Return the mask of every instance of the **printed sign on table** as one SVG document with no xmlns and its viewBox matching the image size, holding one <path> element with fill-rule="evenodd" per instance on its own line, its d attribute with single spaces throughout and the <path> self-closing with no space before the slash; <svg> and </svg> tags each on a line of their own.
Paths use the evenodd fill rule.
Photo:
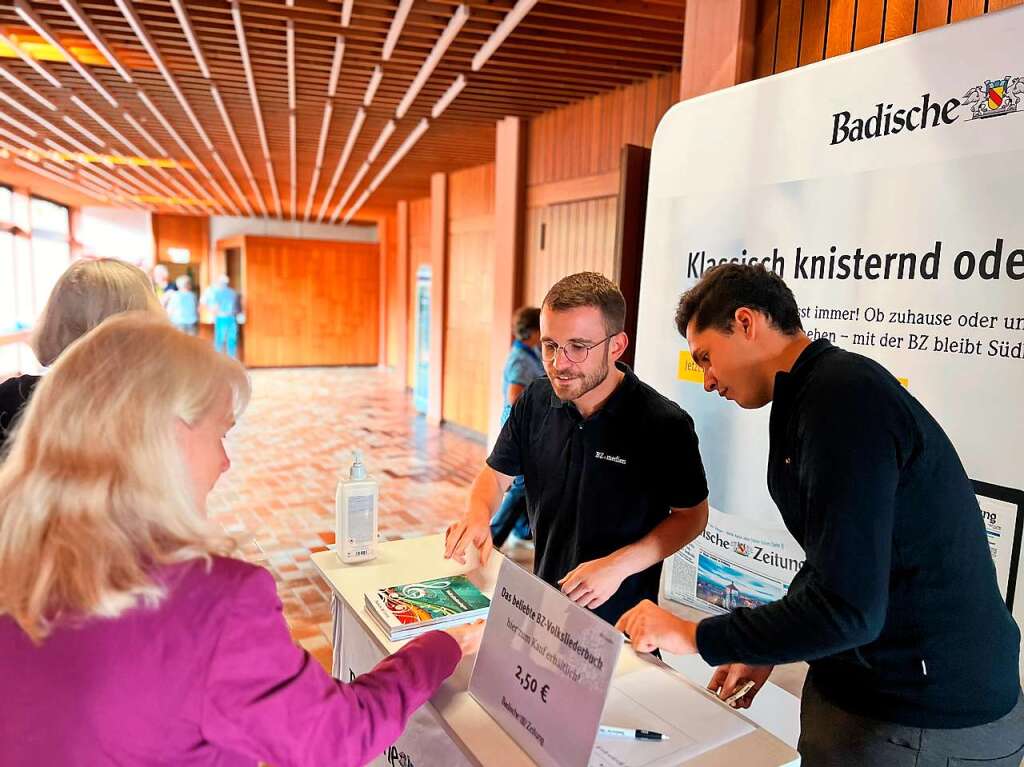
<svg viewBox="0 0 1024 767">
<path fill-rule="evenodd" d="M 588 763 L 624 637 L 601 618 L 571 602 L 563 594 L 508 560 L 502 563 L 480 649 L 469 685 L 470 693 L 537 764 L 546 767 L 585 767 Z"/>
</svg>

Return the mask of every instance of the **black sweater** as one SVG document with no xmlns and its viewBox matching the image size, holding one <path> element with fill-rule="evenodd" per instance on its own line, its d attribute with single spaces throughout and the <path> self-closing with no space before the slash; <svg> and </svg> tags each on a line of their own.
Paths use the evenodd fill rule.
<svg viewBox="0 0 1024 767">
<path fill-rule="evenodd" d="M 16 419 L 27 404 L 31 394 L 41 377 L 30 375 L 23 375 L 18 377 L 11 378 L 0 383 L 0 452 L 2 452 L 4 443 Z"/>
<path fill-rule="evenodd" d="M 708 663 L 771 664 L 807 660 L 815 683 L 830 702 L 853 713 L 914 727 L 957 728 L 984 724 L 1005 715 L 1018 701 L 1020 633 L 1000 595 L 980 509 L 971 483 L 949 439 L 928 412 L 880 364 L 818 340 L 805 349 L 790 372 L 777 374 L 770 421 L 769 490 L 790 532 L 805 549 L 806 561 L 785 597 L 774 604 L 706 619 L 697 626 L 698 651 Z"/>
</svg>

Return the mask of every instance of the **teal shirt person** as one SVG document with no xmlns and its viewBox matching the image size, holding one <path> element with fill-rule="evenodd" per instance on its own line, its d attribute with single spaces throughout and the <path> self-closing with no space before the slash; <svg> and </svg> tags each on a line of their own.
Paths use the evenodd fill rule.
<svg viewBox="0 0 1024 767">
<path fill-rule="evenodd" d="M 238 311 L 238 293 L 225 282 L 220 282 L 210 288 L 204 298 L 204 304 L 210 308 L 215 318 L 224 317 L 235 318 Z"/>
<path fill-rule="evenodd" d="M 238 326 L 238 316 L 240 312 L 240 301 L 239 294 L 231 288 L 227 275 L 222 275 L 218 280 L 206 293 L 203 298 L 203 302 L 211 311 L 214 317 L 214 344 L 217 351 L 226 353 L 233 358 L 237 358 Z"/>
</svg>

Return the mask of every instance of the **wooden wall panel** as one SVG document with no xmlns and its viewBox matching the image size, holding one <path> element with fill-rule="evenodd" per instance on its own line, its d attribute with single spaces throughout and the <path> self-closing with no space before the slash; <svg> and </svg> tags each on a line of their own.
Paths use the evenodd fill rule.
<svg viewBox="0 0 1024 767">
<path fill-rule="evenodd" d="M 883 36 L 884 40 L 891 40 L 912 34 L 914 30 L 917 0 L 887 0 Z"/>
<path fill-rule="evenodd" d="M 826 30 L 828 11 L 828 0 L 804 0 L 802 27 L 799 58 L 799 66 L 804 66 L 824 59 Z"/>
<path fill-rule="evenodd" d="M 396 366 L 398 362 L 398 349 L 400 341 L 398 329 L 399 323 L 405 325 L 405 316 L 401 311 L 405 296 L 398 293 L 402 279 L 399 273 L 398 253 L 397 210 L 395 206 L 382 209 L 361 211 L 376 224 L 380 257 L 379 261 L 381 294 L 379 305 L 380 316 L 379 349 L 378 356 L 379 364 L 386 366 Z"/>
<path fill-rule="evenodd" d="M 832 0 L 828 17 L 828 26 L 826 32 L 826 57 L 831 57 L 849 52 L 853 46 L 853 40 L 854 22 L 857 0 Z"/>
<path fill-rule="evenodd" d="M 878 44 L 883 41 L 883 28 L 886 0 L 867 0 L 858 4 L 855 18 L 854 41 L 854 50 L 860 50 Z"/>
<path fill-rule="evenodd" d="M 172 260 L 168 252 L 168 248 L 184 248 L 190 251 L 190 264 L 200 284 L 195 288 L 205 288 L 215 275 L 209 273 L 209 217 L 168 214 L 152 214 L 152 226 L 156 255 L 156 261 L 170 264 Z M 172 278 L 177 274 L 184 271 L 183 267 L 179 269 L 172 269 Z"/>
<path fill-rule="evenodd" d="M 830 57 L 865 48 L 892 39 L 981 15 L 1024 4 L 1024 0 L 762 0 L 758 9 L 755 38 L 754 77 L 763 77 L 817 61 L 823 55 Z"/>
<path fill-rule="evenodd" d="M 783 72 L 797 67 L 799 62 L 800 32 L 802 27 L 803 5 L 802 0 L 778 0 L 778 25 L 776 38 L 775 65 L 774 73 Z"/>
<path fill-rule="evenodd" d="M 431 202 L 430 197 L 409 201 L 409 260 L 408 283 L 408 334 L 407 385 L 411 389 L 414 384 L 416 345 L 416 275 L 421 266 L 430 264 L 430 222 Z"/>
<path fill-rule="evenodd" d="M 379 298 L 379 247 L 375 244 L 260 237 L 245 237 L 246 296 L 246 362 L 248 366 L 371 365 L 378 362 Z"/>
<path fill-rule="evenodd" d="M 622 144 L 629 143 L 650 147 L 660 117 L 676 102 L 679 89 L 679 71 L 674 71 L 548 112 L 530 121 L 528 128 L 527 185 L 537 185 L 617 171 Z"/>
<path fill-rule="evenodd" d="M 495 271 L 495 222 L 494 211 L 495 189 L 495 164 L 488 164 L 453 173 L 449 175 L 448 220 L 447 307 L 445 322 L 444 348 L 443 419 L 482 434 L 487 434 L 493 312 L 493 287 Z"/>
<path fill-rule="evenodd" d="M 951 0 L 950 22 L 955 22 L 982 15 L 985 11 L 986 0 Z"/>
<path fill-rule="evenodd" d="M 618 280 L 618 268 L 615 257 L 615 230 L 617 214 L 617 197 L 603 198 L 528 209 L 524 269 L 524 303 L 538 306 L 551 285 L 563 276 L 581 271 L 597 271 L 614 280 Z"/>
<path fill-rule="evenodd" d="M 942 26 L 948 23 L 950 3 L 950 0 L 918 0 L 917 15 L 917 27 L 918 31 L 922 31 L 933 28 Z"/>
</svg>

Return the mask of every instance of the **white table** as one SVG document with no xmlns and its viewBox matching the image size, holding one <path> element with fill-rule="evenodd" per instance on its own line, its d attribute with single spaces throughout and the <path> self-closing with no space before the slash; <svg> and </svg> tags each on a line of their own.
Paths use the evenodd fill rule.
<svg viewBox="0 0 1024 767">
<path fill-rule="evenodd" d="M 391 641 L 367 613 L 364 604 L 364 593 L 386 586 L 463 573 L 467 573 L 484 593 L 492 595 L 502 556 L 496 551 L 483 569 L 470 559 L 465 566 L 443 558 L 443 536 L 437 535 L 380 544 L 377 559 L 354 565 L 342 564 L 333 550 L 315 554 L 312 561 L 333 590 L 335 621 L 334 676 L 345 681 L 367 671 L 404 643 Z M 430 701 L 415 714 L 404 734 L 390 751 L 372 764 L 393 767 L 471 766 L 531 767 L 534 763 L 467 692 L 473 659 L 466 658 Z M 799 763 L 796 751 L 755 724 L 753 731 L 685 763 L 692 767 L 724 767 L 731 764 L 747 767 L 775 767 Z M 615 679 L 654 667 L 674 676 L 680 685 L 695 685 L 649 656 L 638 655 L 626 645 L 616 668 Z"/>
</svg>

